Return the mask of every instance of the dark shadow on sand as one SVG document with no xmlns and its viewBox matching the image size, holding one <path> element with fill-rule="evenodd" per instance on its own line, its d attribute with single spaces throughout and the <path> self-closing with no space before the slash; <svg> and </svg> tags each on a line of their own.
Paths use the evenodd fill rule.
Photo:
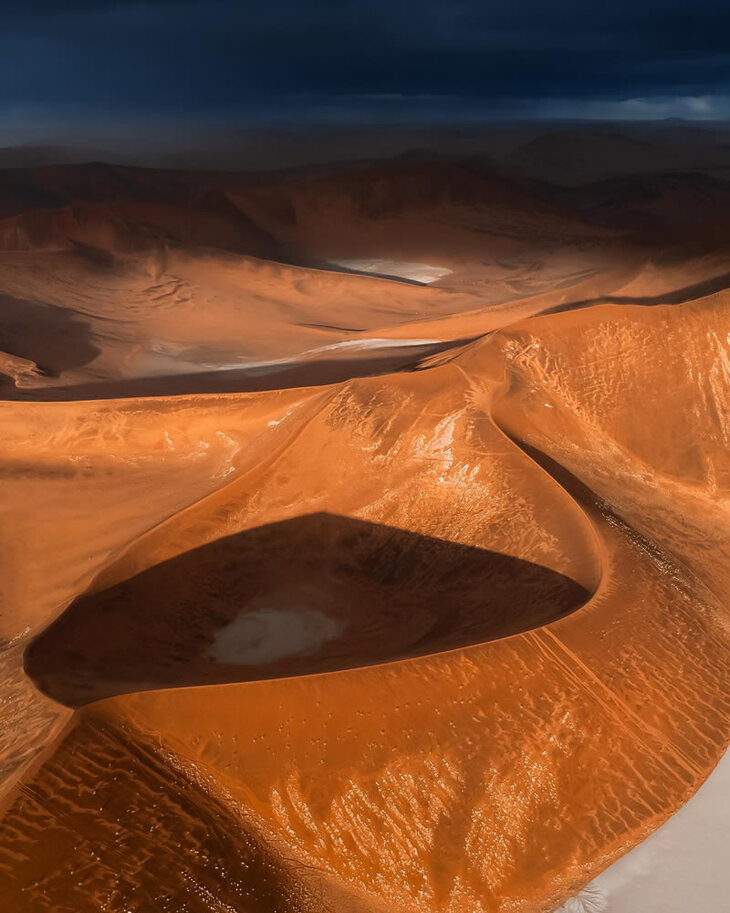
<svg viewBox="0 0 730 913">
<path fill-rule="evenodd" d="M 568 311 L 576 310 L 596 305 L 609 304 L 651 306 L 668 305 L 677 305 L 712 295 L 730 288 L 730 272 L 656 296 L 600 296 L 595 298 L 566 303 L 552 307 L 540 312 L 540 316 Z"/>
<path fill-rule="evenodd" d="M 379 524 L 321 512 L 257 527 L 185 552 L 108 589 L 78 598 L 64 614 L 31 644 L 25 655 L 25 669 L 42 692 L 71 707 L 114 694 L 160 688 L 237 682 L 345 669 L 434 653 L 501 638 L 544 625 L 581 607 L 591 595 L 581 584 L 551 569 L 508 555 Z M 244 618 L 250 627 L 242 662 L 213 660 L 211 653 L 227 626 Z"/>
<path fill-rule="evenodd" d="M 72 312 L 50 304 L 17 298 L 6 294 L 0 294 L 0 351 L 33 361 L 45 375 L 57 376 L 64 371 L 76 369 L 88 364 L 96 358 L 100 351 L 91 341 L 89 326 Z"/>
</svg>

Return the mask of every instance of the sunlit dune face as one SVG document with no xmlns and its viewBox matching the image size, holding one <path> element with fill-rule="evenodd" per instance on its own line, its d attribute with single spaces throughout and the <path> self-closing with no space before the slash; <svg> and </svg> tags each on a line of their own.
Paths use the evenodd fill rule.
<svg viewBox="0 0 730 913">
<path fill-rule="evenodd" d="M 25 668 L 41 689 L 58 700 L 74 705 L 120 692 L 159 687 L 207 684 L 322 672 L 438 652 L 503 637 L 537 626 L 576 610 L 590 595 L 584 587 L 560 573 L 519 558 L 381 525 L 328 514 L 317 514 L 256 528 L 189 551 L 107 590 L 79 598 L 28 650 Z"/>
</svg>

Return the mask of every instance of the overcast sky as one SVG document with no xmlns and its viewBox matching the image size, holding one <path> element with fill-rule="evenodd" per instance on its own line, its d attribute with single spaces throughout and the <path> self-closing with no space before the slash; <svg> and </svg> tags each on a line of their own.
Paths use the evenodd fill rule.
<svg viewBox="0 0 730 913">
<path fill-rule="evenodd" d="M 488 115 L 586 117 L 725 117 L 730 93 L 730 4 L 721 0 L 612 0 L 606 3 L 595 0 L 323 0 L 149 0 L 143 3 L 124 0 L 0 0 L 0 114 L 8 124 L 72 114 L 90 118 L 236 116 L 262 120 L 281 118 L 426 119 Z"/>
</svg>

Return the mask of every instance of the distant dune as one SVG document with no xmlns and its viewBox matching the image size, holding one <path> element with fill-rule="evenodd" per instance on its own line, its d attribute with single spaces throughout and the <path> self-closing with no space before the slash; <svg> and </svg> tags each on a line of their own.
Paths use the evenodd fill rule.
<svg viewBox="0 0 730 913">
<path fill-rule="evenodd" d="M 730 237 L 721 176 L 615 174 L 568 189 L 477 162 L 417 156 L 348 169 L 262 176 L 75 164 L 0 172 L 0 381 L 3 567 L 0 663 L 7 683 L 0 704 L 0 897 L 9 913 L 185 910 L 189 913 L 537 913 L 564 908 L 602 909 L 606 867 L 655 831 L 695 793 L 724 753 L 730 729 L 730 342 Z M 565 137 L 557 134 L 522 147 L 523 162 L 546 145 L 564 157 Z M 645 139 L 624 138 L 599 146 L 608 162 Z"/>
</svg>

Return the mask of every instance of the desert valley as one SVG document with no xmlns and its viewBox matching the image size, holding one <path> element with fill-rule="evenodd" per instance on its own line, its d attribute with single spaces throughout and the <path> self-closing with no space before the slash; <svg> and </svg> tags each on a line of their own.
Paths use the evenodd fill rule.
<svg viewBox="0 0 730 913">
<path fill-rule="evenodd" d="M 721 913 L 721 865 L 699 886 L 689 846 L 699 832 L 710 834 L 705 860 L 730 837 L 726 763 L 695 797 L 727 749 L 730 719 L 730 130 L 667 124 L 645 135 L 617 128 L 566 128 L 480 143 L 265 171 L 74 162 L 0 170 L 0 356 L 2 515 L 0 750 L 0 905 L 5 913 L 584 913 L 687 910 L 680 883 L 692 883 L 699 913 Z M 661 845 L 687 861 L 655 907 L 646 900 L 674 868 Z"/>
</svg>

